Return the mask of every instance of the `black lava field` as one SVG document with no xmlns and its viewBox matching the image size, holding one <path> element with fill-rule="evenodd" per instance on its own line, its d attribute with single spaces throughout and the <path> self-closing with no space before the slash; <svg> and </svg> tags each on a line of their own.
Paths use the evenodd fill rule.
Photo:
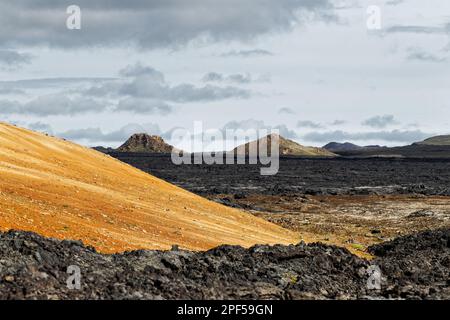
<svg viewBox="0 0 450 320">
<path fill-rule="evenodd" d="M 450 195 L 450 159 L 420 159 L 374 158 L 359 159 L 343 158 L 320 158 L 280 157 L 279 172 L 273 176 L 260 176 L 260 165 L 203 165 L 188 164 L 176 165 L 172 163 L 170 155 L 158 154 L 112 153 L 110 155 L 137 168 L 191 191 L 201 195 L 214 194 L 259 194 L 276 195 L 294 193 L 315 195 L 402 194 Z"/>
</svg>

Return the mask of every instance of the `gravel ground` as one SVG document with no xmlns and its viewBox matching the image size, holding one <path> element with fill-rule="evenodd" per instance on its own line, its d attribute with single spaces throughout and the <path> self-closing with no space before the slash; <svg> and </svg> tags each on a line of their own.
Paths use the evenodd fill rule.
<svg viewBox="0 0 450 320">
<path fill-rule="evenodd" d="M 256 246 L 249 249 L 232 246 L 223 246 L 204 252 L 181 251 L 174 247 L 172 251 L 137 251 L 111 255 L 103 255 L 77 241 L 62 241 L 44 238 L 33 233 L 14 231 L 0 234 L 0 299 L 7 299 L 380 299 L 384 298 L 395 299 L 450 299 L 450 229 L 426 232 L 401 238 L 369 248 L 376 258 L 371 261 L 362 259 L 342 248 L 320 244 L 301 244 L 289 246 Z M 69 265 L 81 270 L 80 289 L 69 289 L 67 285 Z M 375 266 L 381 267 L 380 290 L 368 290 L 368 280 L 373 278 L 369 272 Z M 73 285 L 77 281 L 68 281 Z"/>
</svg>

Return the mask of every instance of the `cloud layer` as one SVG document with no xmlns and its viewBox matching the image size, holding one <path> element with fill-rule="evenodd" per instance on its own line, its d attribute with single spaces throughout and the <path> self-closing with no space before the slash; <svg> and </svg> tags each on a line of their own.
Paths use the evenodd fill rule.
<svg viewBox="0 0 450 320">
<path fill-rule="evenodd" d="M 31 62 L 32 56 L 29 54 L 22 53 L 12 50 L 0 50 L 0 68 L 13 69 L 18 68 L 22 66 Z"/>
<path fill-rule="evenodd" d="M 93 99 L 80 97 L 70 98 L 68 96 L 61 94 L 51 94 L 49 95 L 43 95 L 25 103 L 16 101 L 0 100 L 1 109 L 0 110 L 0 114 L 24 114 L 47 117 L 45 116 L 62 115 L 73 115 L 91 112 L 100 112 L 106 109 L 107 105 L 100 103 Z"/>
<path fill-rule="evenodd" d="M 99 128 L 95 128 L 75 129 L 66 131 L 58 134 L 60 136 L 67 139 L 74 140 L 83 140 L 91 142 L 123 142 L 127 139 L 132 135 L 136 133 L 145 133 L 158 135 L 162 133 L 158 125 L 153 123 L 142 124 L 129 123 L 131 124 L 126 125 L 115 131 L 105 132 Z"/>
<path fill-rule="evenodd" d="M 409 131 L 411 130 L 404 131 L 400 130 L 384 131 L 358 132 L 348 132 L 339 130 L 337 131 L 317 132 L 313 132 L 302 135 L 301 138 L 309 141 L 323 143 L 327 143 L 331 141 L 341 142 L 350 141 L 378 141 L 393 142 L 410 143 L 416 141 L 420 141 L 428 137 L 432 136 L 432 134 L 428 134 L 418 130 Z"/>
<path fill-rule="evenodd" d="M 199 102 L 205 102 L 221 100 L 233 98 L 242 99 L 248 99 L 251 95 L 251 91 L 233 86 L 225 86 L 207 85 L 198 87 L 190 83 L 183 83 L 176 85 L 171 85 L 167 83 L 163 74 L 151 67 L 145 66 L 139 64 L 128 66 L 118 73 L 126 78 L 116 81 L 112 81 L 95 86 L 86 91 L 85 94 L 98 97 L 105 96 L 115 97 L 122 96 L 143 99 L 148 99 L 180 103 Z"/>
<path fill-rule="evenodd" d="M 229 40 L 248 40 L 263 34 L 291 29 L 292 25 L 304 22 L 312 18 L 330 20 L 334 18 L 330 0 L 249 0 L 245 1 L 235 0 L 222 1 L 216 0 L 205 1 L 201 0 L 154 0 L 150 1 L 144 0 L 129 1 L 115 0 L 79 0 L 75 3 L 81 8 L 82 16 L 81 30 L 66 30 L 66 9 L 69 4 L 64 1 L 57 4 L 51 0 L 30 1 L 26 0 L 0 2 L 0 20 L 2 24 L 0 31 L 0 45 L 22 45 L 26 46 L 45 45 L 53 47 L 68 48 L 98 46 L 124 45 L 135 44 L 142 48 L 175 47 L 200 39 L 208 41 Z"/>
<path fill-rule="evenodd" d="M 226 75 L 221 73 L 211 72 L 204 75 L 202 79 L 203 82 L 227 83 L 242 84 L 246 84 L 262 82 L 270 82 L 270 75 L 262 75 L 255 77 L 248 73 L 242 74 L 244 73 L 239 73 Z"/>
<path fill-rule="evenodd" d="M 42 79 L 15 81 L 6 81 L 0 82 L 0 94 L 15 94 L 26 95 L 27 91 L 36 89 L 43 90 L 52 90 L 57 92 L 49 94 L 41 94 L 28 101 L 22 101 L 7 99 L 0 100 L 0 114 L 25 114 L 39 116 L 68 115 L 75 115 L 107 111 L 112 112 L 125 112 L 144 115 L 153 114 L 167 115 L 173 112 L 177 108 L 171 103 L 202 103 L 230 99 L 249 99 L 252 95 L 252 91 L 229 85 L 215 85 L 207 84 L 200 87 L 190 83 L 183 83 L 172 85 L 167 82 L 163 73 L 151 67 L 138 63 L 126 67 L 119 71 L 119 78 L 68 78 Z M 252 80 L 240 74 L 235 74 L 224 79 L 242 84 Z"/>
<path fill-rule="evenodd" d="M 383 115 L 381 116 L 375 116 L 367 119 L 361 124 L 374 128 L 381 128 L 379 129 L 385 128 L 391 125 L 397 124 L 397 122 L 394 117 L 393 115 Z"/>
<path fill-rule="evenodd" d="M 220 55 L 223 57 L 236 57 L 245 58 L 256 57 L 271 56 L 275 55 L 273 53 L 267 50 L 261 49 L 253 49 L 249 50 L 234 50 L 226 52 Z"/>
</svg>

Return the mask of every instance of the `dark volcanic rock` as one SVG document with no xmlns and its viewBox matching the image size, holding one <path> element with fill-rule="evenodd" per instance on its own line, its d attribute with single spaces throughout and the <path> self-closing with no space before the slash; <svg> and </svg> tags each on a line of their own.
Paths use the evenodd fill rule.
<svg viewBox="0 0 450 320">
<path fill-rule="evenodd" d="M 191 252 L 175 249 L 171 251 L 137 251 L 111 255 L 102 255 L 76 241 L 61 241 L 44 238 L 32 233 L 13 231 L 0 234 L 0 298 L 5 299 L 324 299 L 389 298 L 450 298 L 448 276 L 450 268 L 449 247 L 449 230 L 440 230 L 403 238 L 370 248 L 378 257 L 372 262 L 356 257 L 345 249 L 321 244 L 301 244 L 288 246 L 256 246 L 249 249 L 232 246 L 223 246 L 204 252 Z M 367 289 L 367 270 L 372 263 L 380 264 L 387 281 L 380 292 Z M 78 266 L 81 272 L 81 286 L 80 290 L 67 288 L 68 266 Z"/>
<path fill-rule="evenodd" d="M 388 298 L 394 298 L 423 299 L 450 298 L 450 229 L 445 230 L 427 231 L 419 234 L 398 238 L 389 242 L 369 247 L 369 252 L 379 257 L 372 262 L 379 265 L 386 278 L 385 290 L 381 293 Z"/>
<path fill-rule="evenodd" d="M 280 157 L 279 172 L 272 176 L 260 176 L 260 165 L 188 165 L 176 165 L 172 163 L 170 155 L 165 155 L 126 153 L 112 153 L 110 155 L 135 167 L 188 190 L 201 195 L 227 194 L 232 195 L 238 194 L 243 196 L 253 194 L 276 195 L 297 194 L 320 195 L 363 195 L 374 194 L 378 195 L 401 194 L 450 195 L 450 159 L 364 159 Z"/>
</svg>

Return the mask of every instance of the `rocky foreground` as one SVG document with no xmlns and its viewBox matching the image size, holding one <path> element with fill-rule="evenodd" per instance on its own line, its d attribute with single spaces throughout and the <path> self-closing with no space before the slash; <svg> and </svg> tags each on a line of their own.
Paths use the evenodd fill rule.
<svg viewBox="0 0 450 320">
<path fill-rule="evenodd" d="M 34 233 L 15 231 L 0 234 L 0 299 L 7 299 L 381 299 L 450 299 L 450 228 L 399 238 L 393 241 L 370 247 L 369 251 L 376 257 L 371 261 L 362 259 L 341 248 L 319 244 L 301 244 L 289 246 L 256 246 L 249 249 L 233 246 L 223 246 L 204 252 L 181 251 L 174 247 L 172 251 L 137 251 L 111 255 L 103 255 L 77 241 L 62 241 L 44 238 Z M 373 281 L 368 287 L 369 271 L 378 265 L 382 273 L 380 290 L 373 289 Z M 80 289 L 76 288 L 77 280 L 66 272 L 81 269 Z"/>
</svg>

